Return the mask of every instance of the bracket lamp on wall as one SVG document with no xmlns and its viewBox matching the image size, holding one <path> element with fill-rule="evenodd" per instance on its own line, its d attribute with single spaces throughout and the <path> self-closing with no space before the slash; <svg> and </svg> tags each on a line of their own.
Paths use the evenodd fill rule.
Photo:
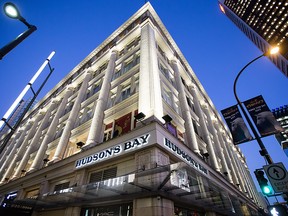
<svg viewBox="0 0 288 216">
<path fill-rule="evenodd" d="M 171 123 L 172 119 L 172 117 L 170 117 L 167 113 L 166 115 L 162 117 L 166 124 L 167 123 Z"/>
<path fill-rule="evenodd" d="M 43 160 L 44 164 L 48 163 L 50 161 L 48 160 L 50 159 L 46 158 L 44 159 Z"/>
<path fill-rule="evenodd" d="M 84 147 L 84 143 L 82 142 L 78 142 L 76 143 L 77 147 L 77 148 L 81 148 L 83 145 Z"/>
<path fill-rule="evenodd" d="M 206 152 L 202 154 L 205 158 L 208 158 L 209 157 L 209 153 L 207 152 Z"/>
<path fill-rule="evenodd" d="M 134 117 L 136 121 L 141 121 L 147 116 L 143 113 L 141 112 L 136 115 Z"/>
</svg>

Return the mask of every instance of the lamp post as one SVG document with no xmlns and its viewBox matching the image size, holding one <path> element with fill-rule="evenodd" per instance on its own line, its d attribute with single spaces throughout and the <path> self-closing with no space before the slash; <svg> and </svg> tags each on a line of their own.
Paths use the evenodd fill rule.
<svg viewBox="0 0 288 216">
<path fill-rule="evenodd" d="M 259 145 L 261 150 L 259 151 L 261 156 L 264 156 L 268 163 L 269 164 L 273 164 L 273 161 L 269 154 L 256 130 L 249 117 L 244 108 L 242 103 L 237 95 L 236 89 L 236 85 L 239 78 L 243 71 L 251 64 L 257 60 L 265 56 L 276 54 L 279 50 L 279 49 L 280 48 L 276 47 L 265 53 L 255 58 L 244 66 L 237 75 L 234 81 L 233 90 L 236 101 L 245 117 L 255 137 L 255 138 Z"/>
<path fill-rule="evenodd" d="M 14 48 L 31 34 L 38 29 L 37 28 L 37 27 L 28 23 L 21 15 L 19 11 L 16 6 L 12 3 L 8 2 L 9 3 L 5 3 L 3 7 L 4 11 L 5 14 L 9 17 L 13 19 L 17 19 L 26 25 L 28 28 L 27 30 L 18 36 L 18 37 L 8 44 L 0 49 L 0 60 L 8 53 Z"/>
</svg>

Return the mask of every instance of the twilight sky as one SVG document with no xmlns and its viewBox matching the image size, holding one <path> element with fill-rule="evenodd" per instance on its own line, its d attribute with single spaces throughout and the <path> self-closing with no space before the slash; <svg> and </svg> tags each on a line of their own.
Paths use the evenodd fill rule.
<svg viewBox="0 0 288 216">
<path fill-rule="evenodd" d="M 94 49 L 99 45 L 115 30 L 133 15 L 145 2 L 144 0 L 85 0 L 79 1 L 73 0 L 67 1 L 51 0 L 47 1 L 25 0 L 13 0 L 20 10 L 23 17 L 31 24 L 37 26 L 38 30 L 31 35 L 0 61 L 0 117 L 2 117 L 50 53 L 55 49 L 56 53 L 50 64 L 56 69 L 37 99 L 41 98 Z M 243 66 L 256 57 L 262 54 L 254 44 L 219 10 L 217 0 L 210 1 L 196 0 L 152 0 L 150 2 L 194 71 L 219 112 L 223 109 L 236 104 L 233 92 L 233 83 L 236 76 Z M 288 80 L 267 58 L 263 57 L 248 67 L 238 80 L 237 91 L 240 100 L 244 101 L 259 95 L 263 96 L 270 109 L 288 104 L 287 91 Z M 1 9 L 0 18 L 0 47 L 2 47 L 26 30 L 26 26 L 20 22 L 9 18 L 4 15 L 2 8 L 6 1 L 0 0 Z M 245 155 L 251 172 L 265 165 L 265 161 L 259 154 L 259 145 L 254 141 L 239 145 Z M 288 161 L 278 143 L 272 135 L 262 139 L 274 162 L 283 162 L 288 169 Z M 34 87 L 36 91 L 48 72 L 47 68 L 36 81 Z M 24 99 L 30 98 L 33 94 L 29 90 Z"/>
</svg>

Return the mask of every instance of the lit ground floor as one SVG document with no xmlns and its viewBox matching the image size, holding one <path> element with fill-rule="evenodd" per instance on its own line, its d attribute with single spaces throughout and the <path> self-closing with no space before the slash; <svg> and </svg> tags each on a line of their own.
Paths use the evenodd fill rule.
<svg viewBox="0 0 288 216">
<path fill-rule="evenodd" d="M 129 216 L 198 216 L 235 215 L 239 216 L 260 215 L 258 206 L 245 193 L 241 192 L 237 186 L 229 182 L 224 175 L 212 169 L 204 159 L 195 154 L 161 125 L 156 122 L 148 125 L 144 125 L 131 132 L 85 150 L 58 162 L 44 167 L 36 172 L 28 173 L 20 178 L 14 180 L 0 186 L 1 204 L 0 215 L 29 216 Z"/>
</svg>

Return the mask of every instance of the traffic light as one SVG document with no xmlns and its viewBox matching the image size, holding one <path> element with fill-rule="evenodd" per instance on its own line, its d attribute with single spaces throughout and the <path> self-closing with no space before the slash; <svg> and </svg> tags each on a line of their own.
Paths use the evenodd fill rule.
<svg viewBox="0 0 288 216">
<path fill-rule="evenodd" d="M 264 176 L 264 172 L 261 170 L 256 169 L 254 172 L 254 173 L 256 177 L 263 194 L 268 196 L 273 194 L 273 191 L 271 187 L 268 183 L 268 181 Z"/>
</svg>

